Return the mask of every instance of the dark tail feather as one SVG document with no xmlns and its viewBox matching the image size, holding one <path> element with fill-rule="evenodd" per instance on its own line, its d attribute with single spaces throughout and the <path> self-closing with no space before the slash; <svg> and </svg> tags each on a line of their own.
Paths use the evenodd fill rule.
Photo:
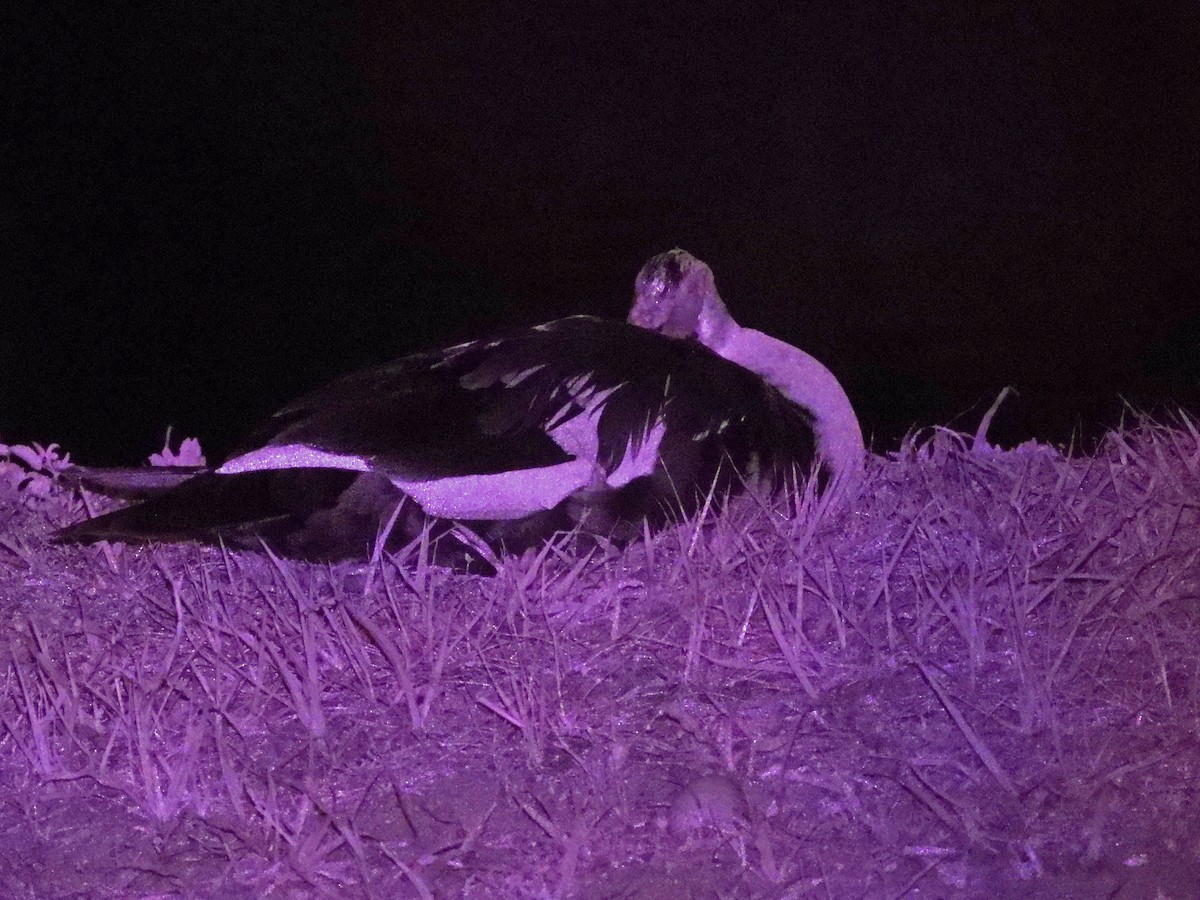
<svg viewBox="0 0 1200 900">
<path fill-rule="evenodd" d="M 368 556 L 382 517 L 389 515 L 403 495 L 384 477 L 334 469 L 291 469 L 220 475 L 204 471 L 183 478 L 173 485 L 132 481 L 146 499 L 142 502 L 63 529 L 54 536 L 60 541 L 88 543 L 100 540 L 134 542 L 191 540 L 260 550 L 261 540 L 288 556 L 315 559 L 337 559 Z M 104 482 L 124 488 L 131 484 L 120 477 Z"/>
<path fill-rule="evenodd" d="M 171 466 L 155 467 L 97 468 L 75 465 L 65 470 L 60 477 L 70 485 L 82 485 L 105 495 L 127 499 L 142 499 L 164 493 L 209 470 L 203 467 L 175 467 Z"/>
<path fill-rule="evenodd" d="M 385 547 L 396 551 L 419 535 L 423 527 L 430 526 L 435 543 L 433 562 L 471 571 L 488 571 L 475 552 L 450 535 L 451 523 L 432 520 L 383 475 L 335 469 L 284 469 L 225 475 L 204 471 L 189 474 L 172 486 L 151 484 L 146 495 L 146 484 L 138 484 L 145 501 L 65 528 L 54 534 L 58 542 L 91 543 L 102 540 L 142 543 L 153 541 L 194 541 L 260 551 L 263 542 L 283 556 L 316 561 L 369 559 L 380 531 L 398 505 L 403 503 Z M 120 477 L 104 483 L 125 485 Z"/>
</svg>

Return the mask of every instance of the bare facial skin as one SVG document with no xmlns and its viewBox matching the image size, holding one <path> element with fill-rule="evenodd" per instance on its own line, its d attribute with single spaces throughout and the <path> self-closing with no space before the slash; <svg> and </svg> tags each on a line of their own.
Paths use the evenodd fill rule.
<svg viewBox="0 0 1200 900">
<path fill-rule="evenodd" d="M 684 251 L 676 249 L 653 258 L 644 265 L 635 279 L 635 299 L 627 320 L 632 324 L 675 338 L 696 337 L 703 308 L 706 301 L 717 296 L 713 275 L 708 266 Z"/>
</svg>

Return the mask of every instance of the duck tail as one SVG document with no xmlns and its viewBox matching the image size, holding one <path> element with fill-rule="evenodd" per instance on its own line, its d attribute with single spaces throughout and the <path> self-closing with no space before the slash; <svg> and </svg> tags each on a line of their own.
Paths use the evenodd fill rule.
<svg viewBox="0 0 1200 900">
<path fill-rule="evenodd" d="M 145 499 L 165 493 L 200 475 L 211 471 L 206 467 L 161 466 L 151 467 L 146 466 L 107 468 L 74 465 L 62 472 L 61 479 L 71 486 L 83 486 L 107 496 L 125 499 Z"/>
</svg>

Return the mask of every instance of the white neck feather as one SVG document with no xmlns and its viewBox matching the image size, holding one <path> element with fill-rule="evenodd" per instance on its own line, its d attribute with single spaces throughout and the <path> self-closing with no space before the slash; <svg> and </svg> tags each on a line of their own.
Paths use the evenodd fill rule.
<svg viewBox="0 0 1200 900">
<path fill-rule="evenodd" d="M 722 357 L 753 372 L 813 415 L 817 451 L 828 472 L 846 488 L 857 482 L 864 468 L 865 454 L 861 428 L 848 397 L 832 373 L 809 354 L 758 331 L 740 327 L 730 315 L 716 288 L 711 268 L 685 251 L 678 248 L 648 260 L 636 279 L 634 304 L 629 315 L 630 323 L 673 337 L 694 337 Z"/>
<path fill-rule="evenodd" d="M 799 349 L 754 329 L 742 328 L 732 318 L 715 292 L 706 298 L 697 327 L 697 335 L 701 342 L 726 359 L 757 374 L 787 397 L 813 414 L 817 450 L 832 475 L 839 480 L 857 479 L 863 471 L 865 450 L 860 425 L 849 399 L 834 375 L 816 359 Z"/>
</svg>

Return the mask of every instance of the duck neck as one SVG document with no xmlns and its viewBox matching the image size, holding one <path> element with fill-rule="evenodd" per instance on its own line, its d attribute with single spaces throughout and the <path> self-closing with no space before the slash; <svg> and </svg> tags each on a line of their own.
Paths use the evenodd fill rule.
<svg viewBox="0 0 1200 900">
<path fill-rule="evenodd" d="M 848 397 L 834 375 L 816 359 L 801 350 L 756 330 L 739 327 L 726 312 L 722 317 L 715 309 L 711 315 L 702 315 L 698 335 L 703 343 L 724 358 L 757 374 L 789 399 L 813 414 L 817 452 L 832 476 L 838 480 L 857 479 L 864 467 L 864 444 L 859 422 Z"/>
</svg>

